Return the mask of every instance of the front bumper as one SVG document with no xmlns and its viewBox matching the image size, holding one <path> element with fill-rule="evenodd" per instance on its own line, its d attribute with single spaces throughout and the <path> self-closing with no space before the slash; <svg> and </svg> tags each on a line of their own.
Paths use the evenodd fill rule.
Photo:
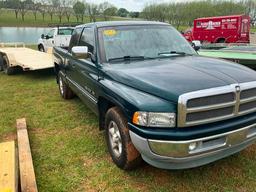
<svg viewBox="0 0 256 192">
<path fill-rule="evenodd" d="M 130 135 L 133 143 L 137 149 L 141 154 L 143 159 L 150 164 L 156 167 L 166 169 L 183 169 L 195 167 L 210 163 L 219 159 L 223 158 L 240 151 L 248 146 L 253 143 L 256 139 L 256 124 L 253 124 L 233 131 L 206 137 L 191 140 L 179 141 L 170 141 L 147 139 L 142 137 L 131 131 L 130 130 Z"/>
</svg>

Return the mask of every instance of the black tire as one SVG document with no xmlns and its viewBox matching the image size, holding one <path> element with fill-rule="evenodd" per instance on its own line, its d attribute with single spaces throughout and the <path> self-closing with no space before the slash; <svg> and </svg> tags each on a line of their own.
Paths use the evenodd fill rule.
<svg viewBox="0 0 256 192">
<path fill-rule="evenodd" d="M 45 52 L 44 46 L 41 44 L 38 46 L 38 51 L 43 52 Z"/>
<path fill-rule="evenodd" d="M 14 67 L 10 67 L 9 65 L 8 58 L 5 56 L 1 57 L 3 58 L 3 70 L 5 74 L 10 75 L 14 75 L 17 71 L 18 70 Z"/>
<path fill-rule="evenodd" d="M 105 119 L 105 135 L 109 152 L 111 156 L 114 163 L 120 168 L 126 170 L 130 170 L 135 168 L 139 166 L 142 160 L 140 153 L 137 150 L 134 146 L 131 140 L 129 133 L 128 125 L 127 121 L 122 112 L 118 107 L 113 107 L 107 111 Z M 117 134 L 113 134 L 118 136 L 115 139 L 116 142 L 121 144 L 119 145 L 114 142 L 112 131 L 114 129 L 112 128 L 113 122 L 115 123 L 116 127 L 116 133 L 120 132 Z M 119 146 L 117 148 L 113 147 L 113 143 L 115 143 L 115 146 Z"/>
<path fill-rule="evenodd" d="M 75 95 L 74 93 L 69 87 L 63 79 L 62 75 L 59 72 L 58 77 L 58 83 L 60 94 L 64 99 L 72 99 Z"/>
<path fill-rule="evenodd" d="M 225 43 L 227 41 L 224 39 L 219 39 L 218 38 L 217 43 Z"/>
<path fill-rule="evenodd" d="M 3 58 L 1 54 L 0 57 L 0 71 L 1 71 L 5 70 L 3 68 Z"/>
</svg>

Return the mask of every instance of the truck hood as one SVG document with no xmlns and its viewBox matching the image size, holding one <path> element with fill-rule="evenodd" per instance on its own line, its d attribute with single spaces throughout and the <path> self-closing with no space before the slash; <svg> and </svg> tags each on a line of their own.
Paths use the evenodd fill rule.
<svg viewBox="0 0 256 192">
<path fill-rule="evenodd" d="M 132 87 L 139 90 L 173 102 L 177 102 L 180 95 L 184 93 L 205 89 L 239 83 L 254 81 L 256 81 L 256 72 L 244 66 L 227 61 L 197 56 L 180 56 L 154 60 L 149 60 L 133 62 L 113 64 L 104 67 L 103 71 L 105 71 L 106 78 L 108 78 L 119 83 Z"/>
</svg>

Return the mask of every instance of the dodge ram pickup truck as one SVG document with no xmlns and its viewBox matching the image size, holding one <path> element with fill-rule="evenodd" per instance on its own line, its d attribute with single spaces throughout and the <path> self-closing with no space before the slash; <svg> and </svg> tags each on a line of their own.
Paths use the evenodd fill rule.
<svg viewBox="0 0 256 192">
<path fill-rule="evenodd" d="M 114 22 L 101 22 L 82 25 L 78 26 L 74 29 L 68 50 L 58 47 L 54 47 L 54 61 L 60 93 L 64 99 L 70 99 L 77 95 L 93 111 L 99 116 L 99 130 L 105 130 L 107 147 L 114 163 L 119 167 L 126 170 L 134 168 L 143 160 L 156 167 L 166 169 L 184 169 L 204 165 L 240 151 L 253 143 L 256 138 L 256 72 L 244 66 L 227 61 L 211 58 L 201 57 L 197 53 L 179 32 L 170 25 L 165 23 L 142 21 L 119 21 Z"/>
</svg>

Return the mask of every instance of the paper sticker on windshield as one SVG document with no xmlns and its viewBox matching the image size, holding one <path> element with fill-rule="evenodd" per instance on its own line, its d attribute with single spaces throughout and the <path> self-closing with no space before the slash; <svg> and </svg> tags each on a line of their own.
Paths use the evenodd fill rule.
<svg viewBox="0 0 256 192">
<path fill-rule="evenodd" d="M 104 35 L 109 36 L 115 36 L 117 33 L 117 31 L 112 29 L 113 30 L 104 30 Z"/>
</svg>

